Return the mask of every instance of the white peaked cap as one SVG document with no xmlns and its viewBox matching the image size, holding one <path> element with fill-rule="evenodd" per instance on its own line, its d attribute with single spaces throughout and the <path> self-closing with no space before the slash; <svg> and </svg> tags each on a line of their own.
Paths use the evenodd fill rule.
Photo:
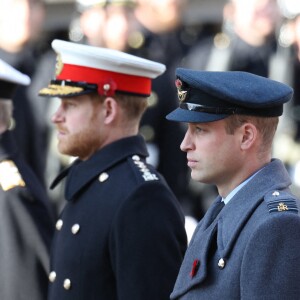
<svg viewBox="0 0 300 300">
<path fill-rule="evenodd" d="M 51 45 L 57 54 L 56 73 L 56 77 L 47 88 L 40 90 L 40 96 L 56 96 L 63 97 L 74 96 L 91 92 L 96 91 L 101 95 L 105 95 L 109 96 L 117 92 L 139 95 L 144 96 L 149 96 L 151 92 L 151 80 L 165 72 L 166 68 L 163 64 L 115 50 L 104 48 L 91 46 L 58 40 L 54 40 Z"/>
<path fill-rule="evenodd" d="M 0 80 L 9 82 L 26 86 L 30 84 L 31 81 L 29 77 L 26 75 L 20 72 L 2 60 L 0 58 Z"/>
<path fill-rule="evenodd" d="M 65 64 L 69 64 L 105 70 L 111 71 L 119 73 L 127 74 L 151 78 L 155 78 L 163 73 L 166 69 L 165 65 L 135 56 L 116 50 L 73 43 L 60 40 L 54 40 L 52 43 L 52 47 L 61 57 L 62 62 Z"/>
</svg>

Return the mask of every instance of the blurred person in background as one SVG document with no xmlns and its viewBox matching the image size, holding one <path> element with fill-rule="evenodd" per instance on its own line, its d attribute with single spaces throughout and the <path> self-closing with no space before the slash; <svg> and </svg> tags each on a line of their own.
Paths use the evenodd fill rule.
<svg viewBox="0 0 300 300">
<path fill-rule="evenodd" d="M 281 16 L 277 0 L 251 0 L 247 1 L 237 0 L 229 0 L 225 5 L 223 11 L 223 18 L 222 31 L 204 41 L 200 41 L 191 52 L 185 63 L 185 66 L 195 69 L 209 70 L 214 71 L 228 71 L 232 70 L 249 72 L 261 76 L 268 77 L 269 73 L 269 64 L 272 54 L 276 51 L 277 39 L 277 32 L 281 24 Z"/>
<path fill-rule="evenodd" d="M 40 45 L 37 41 L 41 33 L 45 16 L 45 9 L 43 0 L 0 0 L 0 58 L 4 60 L 21 72 L 33 78 L 36 70 L 38 60 L 42 52 Z M 31 89 L 33 85 L 29 87 L 21 86 L 17 88 L 16 92 L 13 98 L 14 106 L 13 116 L 14 118 L 14 130 L 17 144 L 21 151 L 26 161 L 32 168 L 35 173 L 44 181 L 45 162 L 47 149 L 46 134 L 47 136 L 44 109 L 44 104 L 37 102 L 35 94 Z"/>
<path fill-rule="evenodd" d="M 284 112 L 284 117 L 279 124 L 279 128 L 276 137 L 274 145 L 274 154 L 284 162 L 291 175 L 293 182 L 293 187 L 296 194 L 300 195 L 300 2 L 293 0 L 279 0 L 279 5 L 285 18 L 279 34 L 278 43 L 278 51 L 273 63 L 272 71 L 270 77 L 287 84 L 293 87 L 294 91 L 293 100 L 286 108 Z"/>
<path fill-rule="evenodd" d="M 0 299 L 18 300 L 25 299 L 37 300 L 46 299 L 48 282 L 50 245 L 54 231 L 54 219 L 45 188 L 29 166 L 23 159 L 21 149 L 15 144 L 14 133 L 10 130 L 13 108 L 12 96 L 19 85 L 29 86 L 30 78 L 0 60 L 0 257 L 1 271 L 0 282 Z"/>
</svg>

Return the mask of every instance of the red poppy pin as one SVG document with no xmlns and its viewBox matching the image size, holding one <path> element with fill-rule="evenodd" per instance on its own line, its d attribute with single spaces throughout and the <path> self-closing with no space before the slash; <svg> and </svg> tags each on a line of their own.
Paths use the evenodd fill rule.
<svg viewBox="0 0 300 300">
<path fill-rule="evenodd" d="M 197 259 L 195 259 L 193 263 L 192 269 L 190 275 L 192 279 L 197 273 L 200 266 L 200 261 Z"/>
</svg>

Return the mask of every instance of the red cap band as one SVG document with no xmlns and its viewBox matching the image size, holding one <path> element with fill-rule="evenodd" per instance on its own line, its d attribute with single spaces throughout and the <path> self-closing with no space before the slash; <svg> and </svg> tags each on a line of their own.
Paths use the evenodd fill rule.
<svg viewBox="0 0 300 300">
<path fill-rule="evenodd" d="M 61 73 L 57 75 L 56 79 L 61 80 L 69 80 L 77 82 L 85 82 L 98 85 L 98 90 L 102 88 L 99 85 L 111 84 L 109 83 L 113 82 L 116 84 L 115 90 L 125 92 L 136 94 L 147 95 L 151 95 L 151 79 L 149 78 L 119 73 L 87 67 L 67 64 L 64 64 Z"/>
</svg>

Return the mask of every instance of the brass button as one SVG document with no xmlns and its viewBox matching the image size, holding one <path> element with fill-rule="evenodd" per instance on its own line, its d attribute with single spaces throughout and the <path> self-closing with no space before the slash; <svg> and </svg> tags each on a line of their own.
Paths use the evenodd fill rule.
<svg viewBox="0 0 300 300">
<path fill-rule="evenodd" d="M 71 230 L 74 235 L 78 233 L 80 229 L 80 225 L 78 224 L 74 224 L 71 229 Z"/>
<path fill-rule="evenodd" d="M 51 273 L 50 271 L 49 277 L 49 281 L 53 283 L 55 281 L 56 277 L 56 273 L 57 272 L 53 271 Z"/>
<path fill-rule="evenodd" d="M 109 175 L 105 172 L 101 174 L 100 173 L 99 180 L 101 182 L 105 182 L 109 177 Z"/>
<path fill-rule="evenodd" d="M 222 258 L 220 260 L 219 258 L 218 265 L 218 266 L 220 269 L 224 269 L 224 268 L 226 264 L 225 260 Z"/>
<path fill-rule="evenodd" d="M 59 232 L 60 231 L 63 225 L 63 222 L 60 218 L 56 223 L 56 228 Z"/>
<path fill-rule="evenodd" d="M 71 287 L 71 280 L 69 279 L 65 279 L 63 285 L 63 286 L 65 290 L 69 290 Z"/>
<path fill-rule="evenodd" d="M 132 159 L 135 161 L 140 161 L 140 157 L 138 155 L 134 155 L 133 157 L 132 155 Z"/>
</svg>

